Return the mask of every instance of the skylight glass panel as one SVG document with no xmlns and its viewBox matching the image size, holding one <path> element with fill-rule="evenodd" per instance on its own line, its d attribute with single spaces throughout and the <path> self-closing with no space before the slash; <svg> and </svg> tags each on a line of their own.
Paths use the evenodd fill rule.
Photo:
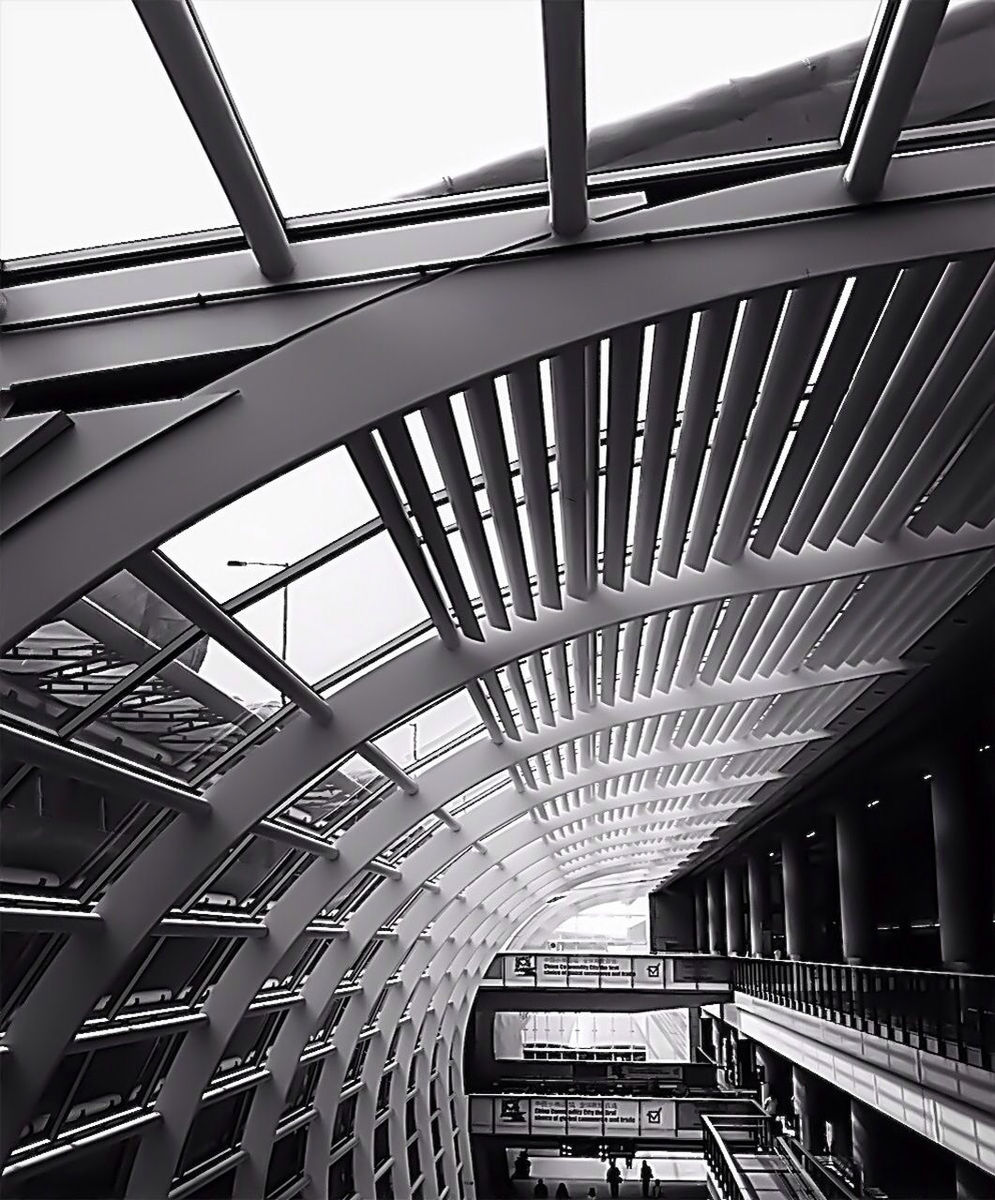
<svg viewBox="0 0 995 1200">
<path fill-rule="evenodd" d="M 679 161 L 838 138 L 878 5 L 876 0 L 752 0 L 589 0 L 585 8 L 588 130 L 641 115 L 616 135 L 593 139 L 590 170 Z"/>
<path fill-rule="evenodd" d="M 474 0 L 473 4 L 444 0 L 337 0 L 327 3 L 297 0 L 200 0 L 197 12 L 284 214 L 291 216 L 376 204 L 427 189 L 441 193 L 458 189 L 459 175 L 495 160 L 545 144 L 545 112 L 539 4 L 518 0 Z"/>
<path fill-rule="evenodd" d="M 239 620 L 277 655 L 283 656 L 284 627 L 286 631 L 286 661 L 301 677 L 314 684 L 426 619 L 426 610 L 388 533 L 381 533 L 288 585 L 285 626 L 283 591 L 267 597 L 241 612 Z"/>
<path fill-rule="evenodd" d="M 235 219 L 223 191 L 132 4 L 121 0 L 2 0 L 0 16 L 0 256 L 7 259 L 234 225 Z"/>
<path fill-rule="evenodd" d="M 164 553 L 216 600 L 222 602 L 279 572 L 282 564 L 293 564 L 376 517 L 376 511 L 365 487 L 345 448 L 339 446 L 245 494 L 173 537 L 161 547 Z M 230 566 L 232 559 L 243 565 Z"/>
<path fill-rule="evenodd" d="M 907 129 L 991 118 L 995 113 L 995 72 L 992 67 L 995 57 L 995 6 L 985 0 L 951 0 L 912 102 L 905 123 Z"/>
</svg>

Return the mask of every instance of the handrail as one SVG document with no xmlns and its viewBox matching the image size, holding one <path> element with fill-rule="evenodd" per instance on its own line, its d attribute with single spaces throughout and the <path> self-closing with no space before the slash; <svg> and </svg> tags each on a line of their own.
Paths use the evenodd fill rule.
<svg viewBox="0 0 995 1200">
<path fill-rule="evenodd" d="M 700 1118 L 704 1134 L 704 1155 L 709 1172 L 714 1176 L 717 1189 L 724 1200 L 756 1200 L 756 1193 L 736 1162 L 734 1157 L 722 1138 L 712 1118 L 702 1113 Z"/>
<path fill-rule="evenodd" d="M 831 1173 L 807 1150 L 801 1145 L 783 1136 L 778 1136 L 775 1143 L 780 1154 L 786 1158 L 820 1200 L 859 1200 L 857 1194 L 848 1187 L 844 1181 Z"/>
<path fill-rule="evenodd" d="M 732 959 L 732 990 L 757 998 L 956 1060 L 987 1066 L 995 1063 L 995 975 L 961 972 L 917 971 L 911 969 L 744 957 Z"/>
<path fill-rule="evenodd" d="M 780 959 L 754 955 L 733 956 L 728 956 L 733 963 L 768 963 L 780 966 L 795 964 L 801 967 L 823 967 L 861 972 L 887 972 L 892 974 L 927 975 L 942 977 L 960 977 L 995 982 L 995 975 L 978 972 L 971 972 L 898 967 L 881 964 L 852 964 L 847 962 L 784 958 Z M 686 957 L 682 952 L 681 957 Z"/>
</svg>

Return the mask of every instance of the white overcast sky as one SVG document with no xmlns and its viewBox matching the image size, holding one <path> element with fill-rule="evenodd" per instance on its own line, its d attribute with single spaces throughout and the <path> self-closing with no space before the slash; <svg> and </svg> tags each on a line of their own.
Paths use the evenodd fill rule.
<svg viewBox="0 0 995 1200">
<path fill-rule="evenodd" d="M 539 0 L 200 0 L 197 10 L 285 216 L 378 202 L 544 142 Z M 0 254 L 7 258 L 233 224 L 233 215 L 129 0 L 0 0 Z M 588 119 L 591 127 L 678 99 L 732 78 L 752 75 L 869 35 L 877 0 L 587 0 Z M 375 511 L 345 451 L 339 449 L 200 523 L 166 546 L 179 564 L 220 600 L 271 573 L 269 568 L 228 569 L 227 558 L 294 561 L 370 517 Z M 314 681 L 424 618 L 424 610 L 386 534 L 293 586 L 288 661 Z M 270 688 L 219 647 L 212 647 L 202 672 L 222 688 L 250 702 L 275 698 Z M 281 597 L 276 595 L 242 618 L 275 651 L 281 647 Z"/>
<path fill-rule="evenodd" d="M 283 212 L 289 216 L 377 202 L 544 142 L 544 111 L 538 0 L 195 0 L 198 12 Z M 129 0 L 0 0 L 0 255 L 9 258 L 232 224 L 234 218 Z M 591 127 L 869 35 L 877 0 L 587 0 L 588 120 Z"/>
</svg>

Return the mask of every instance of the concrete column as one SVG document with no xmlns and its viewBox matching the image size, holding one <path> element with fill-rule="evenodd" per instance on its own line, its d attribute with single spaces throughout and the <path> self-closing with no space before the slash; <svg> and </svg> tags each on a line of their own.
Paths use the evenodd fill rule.
<svg viewBox="0 0 995 1200">
<path fill-rule="evenodd" d="M 873 1109 L 861 1101 L 851 1097 L 851 1129 L 853 1158 L 860 1168 L 862 1188 L 875 1187 L 885 1190 L 884 1173 L 886 1134 L 882 1127 L 884 1119 Z"/>
<path fill-rule="evenodd" d="M 789 834 L 782 839 L 782 879 L 783 883 L 785 938 L 788 957 L 805 960 L 810 954 L 810 938 L 807 887 L 807 858 L 804 840 L 799 835 Z"/>
<path fill-rule="evenodd" d="M 707 953 L 709 949 L 709 938 L 706 884 L 703 879 L 695 883 L 694 894 L 695 947 L 698 952 Z"/>
<path fill-rule="evenodd" d="M 786 1116 L 788 1112 L 788 1102 L 791 1094 L 790 1067 L 788 1061 L 766 1046 L 755 1044 L 756 1057 L 763 1070 L 765 1081 L 765 1093 L 773 1093 L 778 1105 L 778 1113 Z"/>
<path fill-rule="evenodd" d="M 726 865 L 724 876 L 726 923 L 726 941 L 728 953 L 732 955 L 742 955 L 744 951 L 744 922 L 742 876 L 741 868 L 737 865 Z"/>
<path fill-rule="evenodd" d="M 983 926 L 986 904 L 983 856 L 981 775 L 972 759 L 970 745 L 943 747 L 931 756 L 930 782 L 935 855 L 941 954 L 944 965 L 950 970 L 970 970 L 982 963 L 985 932 Z"/>
<path fill-rule="evenodd" d="M 725 933 L 725 920 L 723 896 L 723 875 L 716 871 L 708 876 L 707 885 L 707 894 L 709 937 L 709 951 L 714 954 L 725 954 L 726 950 Z"/>
<path fill-rule="evenodd" d="M 803 1147 L 811 1153 L 820 1154 L 826 1152 L 825 1123 L 829 1116 L 828 1087 L 824 1081 L 796 1064 L 792 1064 L 792 1088 L 800 1121 L 799 1134 Z"/>
<path fill-rule="evenodd" d="M 857 965 L 873 963 L 875 926 L 869 882 L 869 857 L 862 809 L 847 806 L 836 813 L 836 840 L 843 955 L 846 962 Z"/>
<path fill-rule="evenodd" d="M 750 953 L 758 957 L 764 954 L 764 932 L 770 923 L 769 902 L 769 892 L 766 860 L 758 853 L 753 853 L 748 860 L 748 874 Z"/>
<path fill-rule="evenodd" d="M 995 1194 L 995 1176 L 984 1171 L 974 1165 L 958 1158 L 955 1165 L 956 1179 L 956 1197 L 960 1200 L 990 1200 Z"/>
</svg>

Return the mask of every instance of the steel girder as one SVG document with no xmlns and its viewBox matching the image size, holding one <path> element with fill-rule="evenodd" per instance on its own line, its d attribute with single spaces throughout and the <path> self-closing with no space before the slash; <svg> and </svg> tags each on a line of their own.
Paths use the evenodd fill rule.
<svg viewBox="0 0 995 1200">
<path fill-rule="evenodd" d="M 27 1117 L 16 1117 L 19 1104 L 27 1111 L 62 1052 L 120 965 L 170 906 L 221 853 L 279 801 L 339 756 L 327 743 L 343 731 L 340 719 L 329 731 L 300 720 L 259 748 L 242 767 L 233 768 L 211 791 L 214 815 L 233 807 L 226 821 L 172 823 L 110 889 L 99 907 L 110 936 L 97 956 L 90 944 L 73 938 L 48 970 L 32 1010 L 33 1020 L 13 1018 L 8 1037 L 25 1072 L 11 1071 L 4 1114 L 11 1138 Z M 306 910 L 316 914 L 345 880 L 382 850 L 384 824 L 379 819 L 357 825 L 334 863 L 315 862 L 279 902 L 279 911 L 268 915 L 269 942 L 280 955 L 298 934 L 300 922 L 290 914 Z M 447 782 L 438 793 L 424 779 L 419 795 L 403 801 L 412 826 L 470 785 L 514 762 L 529 744 L 523 741 L 512 746 L 475 746 L 439 768 Z M 595 730 L 619 716 L 610 709 L 536 737 L 535 750 L 562 740 L 565 733 Z M 700 685 L 664 698 L 663 711 L 731 696 L 721 687 L 716 691 Z M 789 686 L 837 682 L 840 676 L 803 675 Z M 244 1010 L 237 1000 L 225 1019 L 226 1026 Z M 219 1006 L 227 988 L 220 986 L 212 995 L 212 1006 Z M 869 680 L 894 666 L 882 664 L 863 676 Z M 369 698 L 381 709 L 386 699 L 376 688 Z M 288 740 L 289 757 L 274 752 Z M 266 976 L 253 972 L 256 989 Z M 247 986 L 242 982 L 233 995 L 242 996 Z M 769 694 L 770 682 L 765 681 L 759 694 Z M 358 712 L 352 705 L 343 705 L 343 712 Z M 333 876 L 323 874 L 326 867 L 336 868 Z M 250 804 L 258 816 L 245 812 Z M 356 857 L 349 849 L 357 841 Z M 368 685 L 369 676 L 355 686 Z"/>
<path fill-rule="evenodd" d="M 887 229 L 875 228 L 859 215 L 818 227 L 801 222 L 789 228 L 719 234 L 693 248 L 677 239 L 665 247 L 599 251 L 578 273 L 578 261 L 556 258 L 540 263 L 520 263 L 435 281 L 418 300 L 423 313 L 399 296 L 385 310 L 376 305 L 386 332 L 398 334 L 416 367 L 404 393 L 387 371 L 363 381 L 373 399 L 373 416 L 384 415 L 467 380 L 576 339 L 595 337 L 612 328 L 720 298 L 731 285 L 737 294 L 807 276 L 932 255 L 946 256 L 978 248 L 982 200 L 937 205 L 892 215 Z M 496 666 L 553 643 L 635 616 L 677 607 L 672 596 L 686 585 L 684 604 L 802 584 L 992 546 L 991 528 L 974 535 L 936 535 L 927 540 L 904 536 L 885 546 L 863 543 L 846 553 L 839 546 L 816 555 L 780 556 L 703 572 L 697 581 L 687 578 L 663 587 L 614 593 L 604 588 L 583 602 L 567 603 L 561 613 L 547 612 L 532 626 L 517 626 L 484 649 L 462 645 L 452 653 L 434 647 L 420 660 L 416 654 L 379 669 L 371 683 L 345 690 L 336 700 L 345 701 L 351 691 L 368 704 L 324 733 L 300 719 L 251 757 L 255 799 L 238 804 L 235 790 L 250 774 L 235 770 L 210 793 L 213 810 L 199 861 L 209 863 L 242 832 L 245 809 L 288 793 L 288 763 L 300 752 L 313 763 L 328 764 L 362 739 L 354 736 L 365 720 L 371 737 L 398 716 Z M 302 456 L 289 436 L 273 436 L 264 461 L 254 448 L 241 468 L 241 482 L 230 475 L 212 482 L 210 498 L 199 481 L 179 507 L 175 496 L 155 497 L 138 516 L 128 512 L 120 530 L 93 525 L 92 558 L 88 563 L 71 542 L 57 542 L 72 507 L 75 527 L 124 498 L 137 483 L 136 456 L 103 444 L 98 461 L 82 464 L 76 478 L 55 478 L 51 503 L 38 506 L 51 472 L 57 477 L 66 464 L 63 455 L 45 456 L 32 473 L 32 488 L 14 486 L 14 525 L 3 547 L 16 563 L 38 555 L 43 567 L 39 578 L 21 574 L 32 586 L 10 626 L 15 635 L 146 546 L 255 481 L 278 472 Z M 232 436 L 234 411 L 251 447 L 261 437 L 261 408 L 276 380 L 305 379 L 313 363 L 350 337 L 365 340 L 363 314 L 353 314 L 335 329 L 320 329 L 237 374 L 238 402 L 207 405 L 196 421 L 176 424 L 159 438 L 155 413 L 138 422 L 144 440 L 142 486 L 148 486 L 164 462 L 194 449 L 194 461 Z M 146 917 L 164 899 L 163 909 L 197 877 L 196 861 L 182 880 L 171 876 L 176 860 L 152 849 L 109 891 L 101 910 L 114 929 L 97 949 L 79 987 L 69 989 L 68 1013 L 45 1032 L 55 1032 L 54 1057 L 86 1014 L 105 980 L 148 928 Z M 418 353 L 419 322 L 454 316 L 454 306 L 467 304 L 467 283 L 472 279 L 471 295 L 478 291 L 480 328 L 495 334 L 492 345 L 473 347 L 475 358 L 461 345 L 442 375 Z M 15 1096 L 24 1102 L 45 1072 L 31 1073 L 45 1062 L 16 1018 L 11 1038 Z M 342 407 L 343 424 L 315 426 L 316 390 L 305 387 L 292 397 L 309 435 L 317 433 L 317 445 L 331 444 L 349 433 L 348 421 L 360 415 L 346 403 Z M 577 308 L 570 330 L 547 316 L 571 307 L 557 300 L 579 289 L 581 279 L 594 285 Z M 542 310 L 521 313 L 525 321 L 507 320 L 508 300 L 524 288 Z M 181 816 L 165 835 L 173 850 L 195 841 L 191 820 Z M 70 944 L 43 980 L 44 988 L 53 985 L 82 948 Z M 352 386 L 364 375 L 355 355 L 342 361 Z M 938 226 L 941 208 L 946 220 L 956 211 L 956 236 Z M 433 665 L 427 676 L 414 681 L 411 674 L 421 663 Z M 127 915 L 129 896 L 144 900 L 135 914 Z M 151 896 L 138 897 L 139 874 Z M 395 678 L 408 683 L 395 694 L 391 686 Z M 612 279 L 624 279 L 629 290 L 614 287 Z M 285 907 L 288 919 L 298 896 Z M 270 928 L 280 933 L 279 917 Z"/>
<path fill-rule="evenodd" d="M 440 877 L 441 895 L 423 892 L 404 920 L 404 928 L 424 928 L 451 904 L 469 882 L 497 871 L 491 884 L 517 880 L 518 889 L 527 881 L 526 866 L 550 863 L 550 848 L 543 839 L 549 830 L 570 825 L 591 809 L 610 813 L 610 805 L 598 799 L 540 829 L 530 821 L 501 830 L 516 814 L 502 812 L 496 832 L 489 824 L 496 819 L 485 804 L 467 818 L 460 832 L 436 836 L 406 860 L 402 880 L 384 883 L 352 921 L 349 940 L 334 942 L 325 952 L 302 989 L 305 1002 L 286 1017 L 269 1055 L 270 1078 L 265 1099 L 261 1088 L 253 1105 L 263 1105 L 268 1118 L 251 1112 L 245 1128 L 252 1126 L 254 1145 L 270 1145 L 293 1073 L 309 1038 L 320 1024 L 335 990 L 355 956 L 355 945 L 368 943 L 387 916 L 462 853 L 463 857 Z M 194 1032 L 185 1042 L 168 1073 L 157 1103 L 165 1118 L 153 1135 L 143 1140 L 129 1188 L 135 1196 L 155 1194 L 168 1184 L 201 1096 L 248 1004 L 288 949 L 303 932 L 293 928 L 282 939 L 277 919 L 261 955 L 238 954 L 253 969 L 250 977 L 226 973 L 205 1005 L 212 1017 L 207 1028 Z M 491 835 L 486 855 L 466 854 L 480 838 Z M 589 832 L 579 832 L 556 847 L 564 850 L 589 838 Z M 487 890 L 475 897 L 481 919 L 489 912 Z M 631 829 L 657 823 L 661 818 L 653 814 L 630 822 Z M 508 791 L 507 803 L 522 802 L 518 815 L 528 812 L 527 798 Z M 561 888 L 569 884 L 555 862 L 553 884 Z M 343 1071 L 348 1061 L 342 1048 L 334 1061 Z M 384 952 L 379 950 L 373 969 L 377 978 Z M 247 999 L 243 1002 L 232 990 L 239 985 Z M 337 1097 L 342 1082 L 339 1078 L 330 1094 Z M 379 994 L 384 982 L 370 990 Z"/>
<path fill-rule="evenodd" d="M 237 401 L 204 407 L 204 395 L 141 412 L 138 454 L 132 427 L 115 435 L 110 413 L 87 414 L 103 438 L 77 456 L 70 476 L 56 446 L 33 470 L 30 492 L 15 475 L 6 488 L 5 519 L 16 523 L 3 542 L 8 571 L 25 583 L 0 616 L 0 643 L 7 646 L 142 549 L 156 545 L 227 500 L 383 419 L 569 344 L 597 339 L 613 330 L 766 288 L 918 259 L 949 258 L 990 247 L 995 199 L 977 196 L 895 209 L 884 224 L 869 210 L 851 211 L 842 217 L 714 233 L 706 240 L 694 237 L 469 269 L 438 278 L 425 288 L 400 292 L 313 329 L 212 385 L 209 394 L 237 392 Z M 435 353 L 435 333 L 448 330 L 447 355 Z M 176 463 L 184 463 L 187 487 L 174 487 Z M 281 397 L 281 421 L 272 421 L 274 397 Z M 171 426 L 168 438 L 156 435 L 163 420 Z M 391 354 L 371 353 L 371 347 L 391 345 Z M 328 381 L 327 363 L 336 363 L 336 379 Z M 55 493 L 61 500 L 37 507 Z M 178 420 L 188 409 L 197 420 Z M 225 453 L 235 443 L 240 455 Z"/>
<path fill-rule="evenodd" d="M 314 325 L 378 301 L 396 289 L 422 286 L 444 270 L 481 264 L 496 258 L 544 255 L 560 244 L 548 231 L 548 209 L 538 208 L 320 238 L 296 244 L 294 279 L 278 288 L 261 285 L 252 252 L 242 250 L 6 287 L 8 305 L 2 324 L 6 337 L 0 388 L 113 370 L 165 360 L 263 352 Z M 856 205 L 840 185 L 839 167 L 827 167 L 648 207 L 642 192 L 591 201 L 594 221 L 579 239 L 584 245 L 605 245 L 624 237 L 670 237 L 699 230 L 769 221 L 799 213 L 833 216 Z M 964 195 L 991 183 L 989 145 L 934 155 L 909 155 L 893 159 L 879 204 L 898 204 L 921 198 Z"/>
</svg>

